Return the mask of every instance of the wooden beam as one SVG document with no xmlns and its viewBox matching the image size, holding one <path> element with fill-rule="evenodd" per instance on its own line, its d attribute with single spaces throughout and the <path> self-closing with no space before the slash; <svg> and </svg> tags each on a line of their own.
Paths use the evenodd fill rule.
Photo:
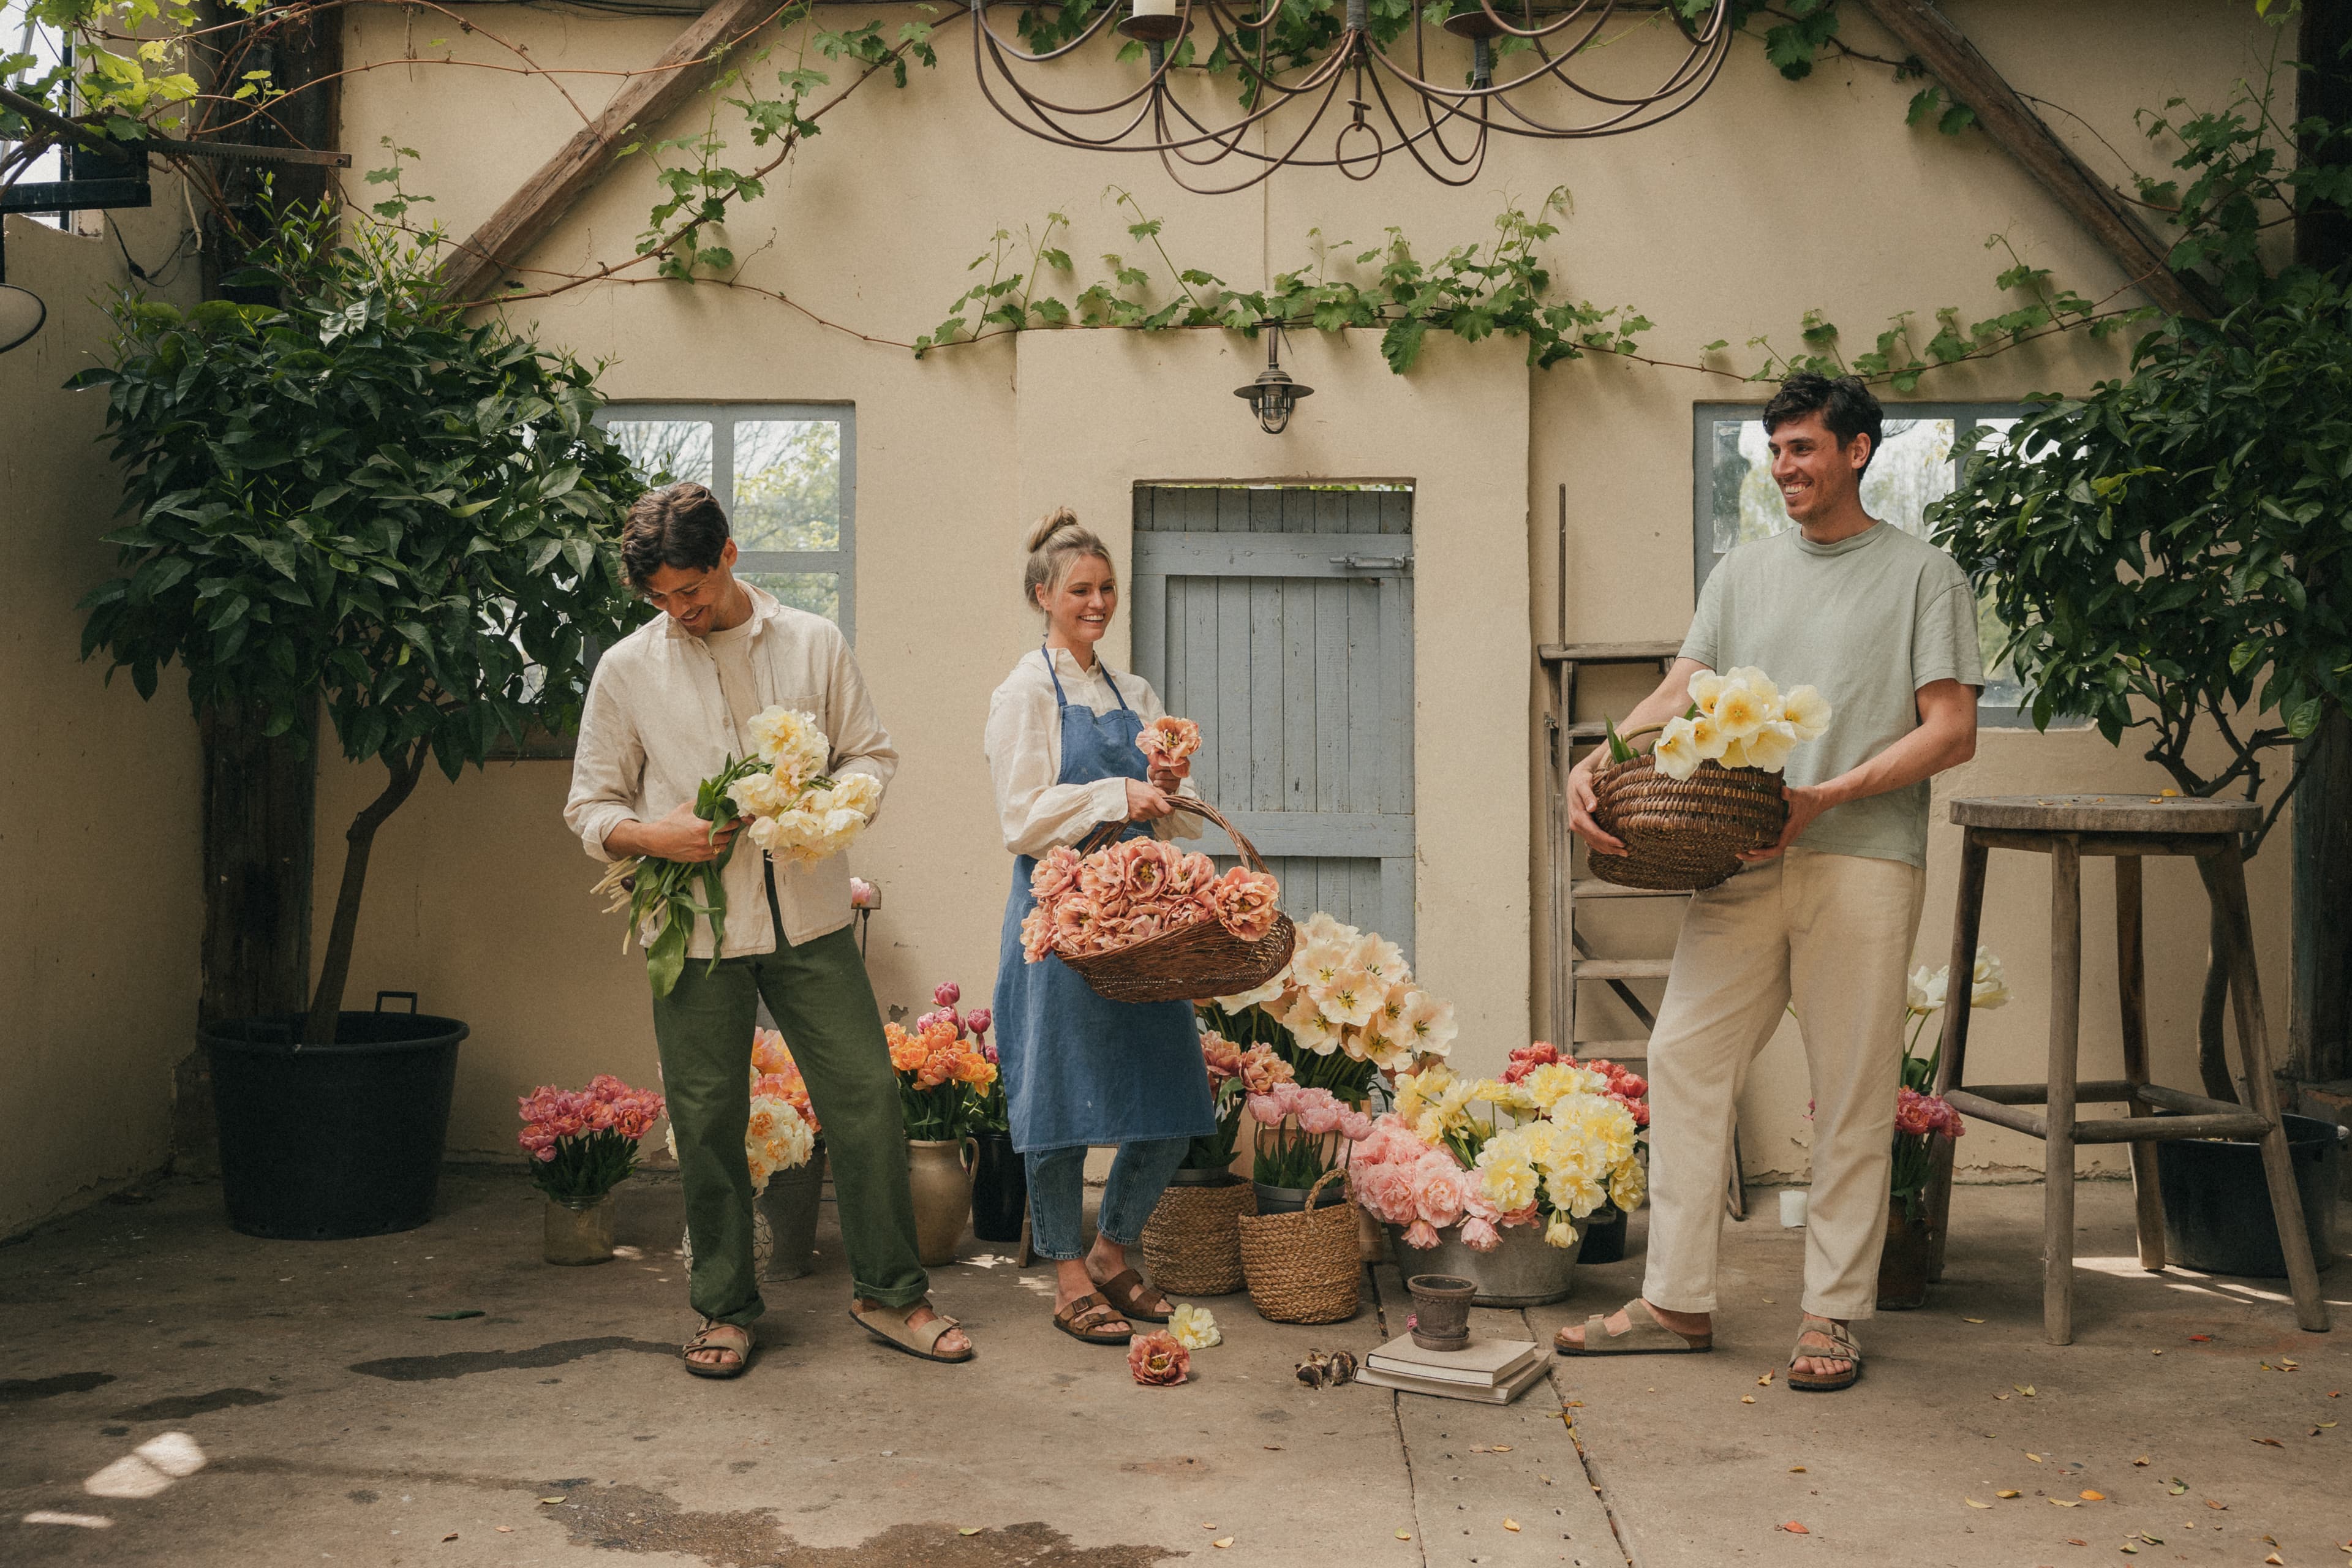
<svg viewBox="0 0 2352 1568">
<path fill-rule="evenodd" d="M 2106 183 L 2090 171 L 2024 101 L 1960 30 L 1929 0 L 1855 0 L 1958 99 L 1975 111 L 1977 125 L 2052 195 L 2069 214 L 2081 223 L 2157 305 L 2176 315 L 2204 318 L 2214 313 L 2218 302 L 2201 280 L 2174 273 L 2168 265 L 2168 247 Z"/>
<path fill-rule="evenodd" d="M 718 0 L 680 34 L 647 72 L 628 78 L 604 110 L 579 131 L 465 241 L 445 268 L 444 293 L 454 300 L 487 298 L 507 269 L 517 263 L 611 169 L 612 151 L 632 126 L 655 127 L 709 81 L 718 66 L 712 50 L 757 28 L 782 9 L 782 0 Z"/>
</svg>

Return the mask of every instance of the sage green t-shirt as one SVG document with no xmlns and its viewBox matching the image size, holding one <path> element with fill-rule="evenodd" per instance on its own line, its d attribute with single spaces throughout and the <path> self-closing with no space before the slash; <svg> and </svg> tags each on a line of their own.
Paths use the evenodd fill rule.
<svg viewBox="0 0 2352 1568">
<path fill-rule="evenodd" d="M 1851 538 L 1826 546 L 1811 543 L 1795 529 L 1734 548 L 1708 576 L 1680 655 L 1722 673 L 1741 665 L 1759 668 L 1785 692 L 1803 683 L 1817 687 L 1833 711 L 1824 735 L 1794 747 L 1784 773 L 1790 784 L 1819 784 L 1872 758 L 1919 725 L 1916 692 L 1929 682 L 1949 679 L 1980 689 L 1983 682 L 1973 597 L 1964 574 L 1946 552 L 1883 521 Z M 1818 817 L 1796 841 L 1809 849 L 1925 865 L 1930 791 L 1925 782 L 1832 808 Z"/>
</svg>

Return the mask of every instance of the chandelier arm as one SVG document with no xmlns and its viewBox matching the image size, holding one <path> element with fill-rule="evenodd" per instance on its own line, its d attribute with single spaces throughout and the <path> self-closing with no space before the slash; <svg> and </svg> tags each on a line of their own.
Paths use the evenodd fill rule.
<svg viewBox="0 0 2352 1568">
<path fill-rule="evenodd" d="M 1481 89 L 1443 86 L 1415 74 L 1383 54 L 1372 56 L 1379 68 L 1415 92 L 1465 100 L 1475 98 L 1498 99 L 1542 77 L 1550 77 L 1570 91 L 1591 102 L 1628 111 L 1602 123 L 1612 124 L 1643 110 L 1691 91 L 1703 74 L 1697 90 L 1711 83 L 1727 52 L 1727 35 L 1711 48 L 1691 52 L 1656 89 L 1633 97 L 1618 97 L 1586 86 L 1566 74 L 1565 68 L 1573 56 L 1564 55 L 1543 65 L 1529 68 L 1518 77 Z M 1570 130 L 1558 134 L 1595 134 L 1599 132 Z"/>
<path fill-rule="evenodd" d="M 1328 111 L 1335 99 L 1341 79 L 1335 75 L 1322 104 L 1317 107 L 1311 119 L 1286 150 L 1279 154 L 1256 153 L 1235 146 L 1232 152 L 1262 162 L 1265 166 L 1244 180 L 1230 185 L 1216 187 L 1191 184 L 1170 161 L 1169 152 L 1163 149 L 1160 155 L 1164 169 L 1181 187 L 1193 194 L 1211 195 L 1234 194 L 1258 185 L 1285 165 L 1318 166 L 1324 161 L 1296 159 L 1294 155 Z M 1195 167 L 1206 166 L 1202 161 L 1183 160 Z"/>
<path fill-rule="evenodd" d="M 1592 139 L 1650 128 L 1683 112 L 1697 101 L 1716 79 L 1727 57 L 1727 49 L 1715 54 L 1703 79 L 1691 85 L 1670 105 L 1663 100 L 1583 126 L 1555 126 L 1532 115 L 1505 98 L 1496 100 L 1507 113 L 1527 129 L 1511 132 L 1546 140 Z"/>
<path fill-rule="evenodd" d="M 1377 73 L 1371 77 L 1372 92 L 1398 134 L 1400 146 L 1431 177 L 1448 186 L 1463 186 L 1475 180 L 1481 170 L 1490 142 L 1487 124 L 1483 116 L 1477 118 L 1479 128 L 1473 152 L 1467 158 L 1457 158 L 1444 143 L 1436 121 L 1432 120 L 1425 132 L 1408 134 Z M 1434 142 L 1448 163 L 1465 170 L 1457 178 L 1433 165 L 1417 144 L 1425 137 Z"/>
</svg>

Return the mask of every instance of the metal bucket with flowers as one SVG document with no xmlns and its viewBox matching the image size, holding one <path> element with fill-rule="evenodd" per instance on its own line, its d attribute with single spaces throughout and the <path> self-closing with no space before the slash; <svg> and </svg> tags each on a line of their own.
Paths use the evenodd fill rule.
<svg viewBox="0 0 2352 1568">
<path fill-rule="evenodd" d="M 1655 890 L 1696 891 L 1718 885 L 1739 869 L 1741 853 L 1771 847 L 1788 819 L 1780 773 L 1794 746 L 1824 733 L 1832 712 L 1815 688 L 1801 685 L 1784 695 L 1762 669 L 1741 666 L 1725 676 L 1703 669 L 1691 679 L 1689 710 L 1660 726 L 1620 737 L 1612 723 L 1606 735 L 1611 761 L 1591 774 L 1594 821 L 1627 847 L 1623 854 L 1592 852 L 1588 860 L 1593 876 L 1617 885 Z M 1649 752 L 1638 752 L 1632 742 L 1654 732 L 1658 737 Z"/>
</svg>

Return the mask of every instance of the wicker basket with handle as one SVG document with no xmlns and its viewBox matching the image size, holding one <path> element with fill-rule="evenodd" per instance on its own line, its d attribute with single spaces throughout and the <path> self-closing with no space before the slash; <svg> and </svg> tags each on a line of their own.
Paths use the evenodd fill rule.
<svg viewBox="0 0 2352 1568">
<path fill-rule="evenodd" d="M 1778 838 L 1788 816 L 1780 773 L 1751 768 L 1728 769 L 1706 760 L 1690 778 L 1677 781 L 1655 770 L 1653 757 L 1645 752 L 1629 761 L 1604 765 L 1592 773 L 1593 821 L 1627 846 L 1624 855 L 1590 853 L 1589 865 L 1593 877 L 1622 886 L 1655 890 L 1696 891 L 1718 885 L 1740 868 L 1740 852 L 1769 847 Z"/>
<path fill-rule="evenodd" d="M 1327 1184 L 1344 1178 L 1344 1168 L 1333 1168 L 1309 1190 L 1304 1212 L 1238 1217 L 1243 1270 L 1253 1306 L 1267 1321 L 1307 1324 L 1338 1321 L 1352 1318 L 1359 1310 L 1361 1268 L 1356 1205 L 1347 1197 L 1316 1205 Z"/>
<path fill-rule="evenodd" d="M 1291 919 L 1277 912 L 1273 927 L 1256 942 L 1244 942 L 1213 918 L 1194 921 L 1114 951 L 1063 958 L 1097 994 L 1115 1001 L 1132 1003 L 1197 1000 L 1247 992 L 1265 983 L 1289 963 L 1297 935 Z M 1244 866 L 1263 874 L 1266 867 L 1247 837 L 1206 801 L 1183 797 L 1177 807 L 1207 817 L 1230 836 Z M 1091 854 L 1118 841 L 1129 824 L 1108 822 L 1079 845 L 1080 854 Z"/>
<path fill-rule="evenodd" d="M 1153 1284 L 1162 1291 L 1181 1295 L 1224 1295 L 1242 1289 L 1244 1280 L 1240 1252 L 1237 1219 L 1255 1213 L 1255 1188 L 1249 1182 L 1236 1181 L 1222 1185 L 1171 1184 L 1165 1188 L 1139 1238 L 1145 1263 Z"/>
</svg>

